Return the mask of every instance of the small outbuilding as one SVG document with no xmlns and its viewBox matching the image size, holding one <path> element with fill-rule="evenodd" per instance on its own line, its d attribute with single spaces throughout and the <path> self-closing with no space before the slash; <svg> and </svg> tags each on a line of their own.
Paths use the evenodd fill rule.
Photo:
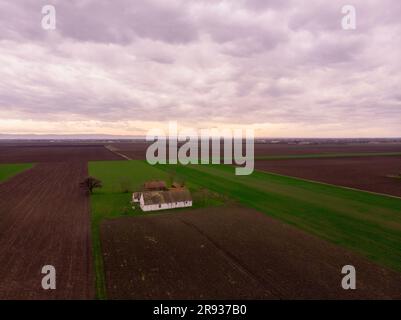
<svg viewBox="0 0 401 320">
<path fill-rule="evenodd" d="M 163 181 L 150 181 L 145 183 L 144 183 L 143 187 L 144 191 L 156 191 L 167 190 L 167 187 L 165 182 Z"/>
</svg>

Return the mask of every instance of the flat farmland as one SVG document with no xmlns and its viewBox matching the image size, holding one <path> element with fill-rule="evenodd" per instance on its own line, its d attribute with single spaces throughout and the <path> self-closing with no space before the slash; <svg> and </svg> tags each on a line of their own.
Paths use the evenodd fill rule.
<svg viewBox="0 0 401 320">
<path fill-rule="evenodd" d="M 137 141 L 139 142 L 113 143 L 108 145 L 109 148 L 114 149 L 118 152 L 133 160 L 141 160 L 146 159 L 146 151 L 150 143 L 143 141 Z"/>
<path fill-rule="evenodd" d="M 294 155 L 317 154 L 328 154 L 351 153 L 392 153 L 401 152 L 401 143 L 373 143 L 375 144 L 363 143 L 335 144 L 336 143 L 320 144 L 310 144 L 306 145 L 302 144 L 269 144 L 255 143 L 255 155 L 258 156 L 281 155 Z"/>
<path fill-rule="evenodd" d="M 89 299 L 94 297 L 94 289 L 90 233 L 90 210 L 89 197 L 79 187 L 79 183 L 87 174 L 87 167 L 86 162 L 76 162 L 72 161 L 63 163 L 41 163 L 30 169 L 0 184 L 0 299 Z M 41 284 L 42 277 L 41 270 L 44 265 L 52 265 L 56 268 L 57 282 L 57 289 L 46 291 L 42 289 Z"/>
<path fill-rule="evenodd" d="M 370 144 L 366 143 L 360 144 L 356 143 L 350 144 L 312 144 L 308 145 L 296 144 L 279 144 L 255 143 L 254 147 L 255 153 L 255 157 L 284 156 L 290 156 L 319 155 L 323 154 L 327 155 L 334 154 L 378 154 L 401 153 L 401 143 L 386 143 Z M 143 141 L 137 141 L 139 142 L 114 143 L 109 145 L 120 153 L 134 160 L 146 159 L 146 149 L 151 144 Z M 221 155 L 223 155 L 223 147 L 221 147 Z"/>
<path fill-rule="evenodd" d="M 136 217 L 128 217 L 105 221 L 101 227 L 101 235 L 106 282 L 108 297 L 112 299 L 324 299 L 376 299 L 396 299 L 401 297 L 401 275 L 372 263 L 360 256 L 251 209 L 236 207 L 225 207 L 182 211 L 174 213 Z M 348 264 L 354 265 L 358 273 L 357 290 L 344 291 L 341 287 L 342 267 Z"/>
<path fill-rule="evenodd" d="M 179 177 L 184 180 L 194 194 L 198 189 L 207 189 L 210 194 L 218 194 L 228 200 L 217 206 L 207 206 L 203 210 L 224 210 L 228 206 L 236 203 L 258 211 L 285 224 L 290 225 L 324 242 L 343 249 L 382 267 L 391 269 L 397 272 L 401 272 L 401 217 L 399 213 L 401 209 L 400 199 L 306 181 L 295 178 L 258 171 L 249 176 L 235 176 L 234 166 L 214 165 L 196 165 L 182 166 L 164 165 L 150 166 L 144 161 L 114 161 L 90 163 L 91 173 L 105 181 L 105 190 L 99 190 L 92 197 L 94 212 L 93 218 L 94 226 L 102 222 L 97 218 L 114 219 L 110 223 L 120 224 L 119 220 L 127 222 L 123 216 L 136 215 L 140 219 L 141 212 L 124 211 L 120 199 L 118 182 L 122 171 L 127 172 L 127 176 L 132 180 L 133 185 L 139 183 L 147 176 L 164 179 L 171 175 Z M 226 288 L 218 294 L 223 294 L 227 291 L 234 295 L 245 295 L 254 290 L 264 298 L 270 295 L 264 288 L 257 287 L 254 281 L 254 286 L 246 293 Z M 179 252 L 187 241 L 184 236 L 171 242 L 164 238 L 159 242 L 165 242 Z M 147 236 L 134 228 L 130 229 L 123 225 L 112 238 L 121 234 L 138 233 L 138 240 Z M 296 255 L 297 249 L 302 255 L 304 250 L 309 251 L 308 247 L 302 248 L 302 241 L 298 241 L 300 247 L 296 249 L 289 248 L 284 255 L 291 261 L 291 255 Z M 188 230 L 173 224 L 165 228 L 171 228 L 171 235 L 186 234 L 191 237 Z M 119 259 L 133 259 L 131 249 L 124 250 L 121 245 L 121 255 L 115 261 L 123 261 L 120 265 L 124 266 L 126 262 Z M 130 291 L 121 284 L 116 285 L 123 294 Z M 170 261 L 168 255 L 163 262 L 158 261 L 160 268 Z M 108 258 L 109 251 L 102 258 L 110 264 L 114 258 Z M 136 238 L 130 239 L 130 246 L 136 246 Z M 187 268 L 188 261 L 180 260 L 178 264 L 182 264 Z M 115 292 L 109 298 L 124 297 Z M 222 227 L 219 232 L 222 236 L 228 232 Z M 123 239 L 116 238 L 115 243 L 123 244 Z M 220 259 L 218 255 L 202 261 Z M 106 269 L 106 281 L 112 271 Z M 274 240 L 264 239 L 267 246 Z M 259 252 L 248 259 L 257 259 Z M 252 220 L 251 224 L 257 224 L 260 220 Z M 203 251 L 199 251 L 197 256 L 202 257 Z M 106 283 L 106 287 L 111 290 L 110 283 Z M 222 267 L 227 263 L 219 260 Z M 173 213 L 163 213 L 167 217 Z M 239 283 L 246 280 L 238 278 Z M 195 243 L 199 240 L 190 238 Z M 231 224 L 224 220 L 223 224 Z M 153 242 L 152 234 L 149 241 Z M 323 252 L 329 250 L 326 246 Z M 177 292 L 178 297 L 183 293 Z M 268 232 L 259 230 L 254 232 Z M 210 217 L 212 225 L 214 220 Z M 251 243 L 253 238 L 249 235 Z M 100 249 L 100 245 L 94 248 Z M 129 273 L 128 269 L 122 269 Z"/>
<path fill-rule="evenodd" d="M 386 194 L 401 197 L 401 178 L 390 177 L 401 173 L 401 156 L 389 156 L 387 157 L 343 157 L 311 159 L 290 159 L 268 160 L 259 160 L 255 161 L 255 165 L 256 169 L 285 175 L 348 187 Z"/>
<path fill-rule="evenodd" d="M 200 186 L 224 195 L 246 206 L 257 210 L 331 242 L 349 249 L 360 254 L 373 261 L 397 271 L 401 272 L 401 208 L 401 199 L 354 190 L 302 180 L 296 178 L 258 171 L 249 176 L 236 176 L 232 166 L 216 165 L 189 165 L 187 166 L 176 166 L 176 172 L 186 181 L 194 181 Z M 170 166 L 159 165 L 158 168 L 165 170 Z"/>
<path fill-rule="evenodd" d="M 140 288 L 138 294 L 148 298 L 161 297 L 169 293 L 169 297 L 205 297 L 270 298 L 296 297 L 393 298 L 399 294 L 390 282 L 400 283 L 397 276 L 401 269 L 401 223 L 400 219 L 401 201 L 397 199 L 305 181 L 285 176 L 258 171 L 247 177 L 235 176 L 233 166 L 214 165 L 195 166 L 149 165 L 144 161 L 127 161 L 101 144 L 43 144 L 21 145 L 0 144 L 0 163 L 24 163 L 16 165 L 0 164 L 0 171 L 0 225 L 0 299 L 86 299 L 95 297 L 94 269 L 97 276 L 97 293 L 99 298 L 137 298 L 137 293 L 132 293 L 132 284 Z M 131 191 L 136 191 L 145 180 L 162 179 L 169 183 L 176 178 L 184 181 L 194 196 L 196 212 L 205 213 L 203 218 L 194 217 L 190 211 L 182 211 L 189 218 L 181 217 L 181 211 L 166 213 L 162 222 L 119 225 L 120 221 L 150 218 L 130 206 Z M 335 169 L 339 176 L 350 176 L 357 170 L 359 178 L 382 168 L 381 176 L 399 182 L 388 176 L 399 173 L 400 156 L 370 156 L 366 153 L 399 153 L 400 149 L 387 146 L 380 149 L 357 149 L 366 156 L 337 157 L 333 148 L 328 154 L 321 150 L 315 155 L 329 154 L 333 158 L 262 160 L 256 160 L 256 167 L 263 163 L 302 161 L 347 161 L 343 166 L 328 165 L 327 172 Z M 335 261 L 340 261 L 343 265 L 350 260 L 368 273 L 360 275 L 363 291 L 346 297 L 330 289 L 342 276 Z M 96 191 L 91 200 L 79 189 L 79 184 L 87 174 L 87 161 L 94 161 L 89 164 L 90 174 L 102 180 L 104 187 Z M 57 272 L 57 290 L 48 292 L 41 289 L 41 267 L 47 264 L 55 265 Z M 135 263 L 142 265 L 140 270 L 155 290 L 149 290 L 147 281 L 141 285 L 142 278 L 130 278 L 125 287 L 121 279 Z M 188 269 L 195 278 L 191 287 L 189 273 L 183 275 L 176 288 L 172 287 L 174 273 L 181 272 L 181 268 Z M 216 273 L 212 278 L 212 285 L 206 284 L 206 268 L 189 265 L 193 260 Z M 163 278 L 158 288 L 156 264 L 172 271 Z M 150 268 L 140 264 L 132 250 L 152 261 Z M 99 227 L 105 241 L 109 241 L 109 251 L 101 253 Z M 356 160 L 371 164 L 359 173 Z M 312 273 L 318 274 L 317 286 L 310 289 Z M 234 216 L 229 215 L 228 205 L 235 204 L 248 207 L 233 207 Z M 169 247 L 152 248 L 155 239 Z M 135 151 L 138 156 L 147 149 L 144 143 Z M 278 230 L 278 234 L 267 228 L 258 227 L 266 223 Z M 297 263 L 301 263 L 300 274 L 290 268 Z M 379 180 L 366 180 L 365 184 L 380 185 Z M 261 235 L 266 233 L 272 234 L 280 243 Z M 92 205 L 92 241 L 90 233 L 90 209 Z M 172 230 L 173 237 L 157 234 Z M 328 278 L 319 273 L 321 269 L 331 273 Z M 146 244 L 150 250 L 138 249 L 139 244 Z M 108 264 L 103 278 L 103 261 Z M 277 282 L 270 282 L 278 271 Z M 188 296 L 184 296 L 184 287 L 189 288 Z M 93 269 L 92 246 L 96 265 Z M 131 242 L 131 230 L 137 233 Z M 346 149 L 346 153 L 351 154 L 356 150 Z M 309 148 L 303 155 L 313 154 Z M 244 224 L 244 233 L 237 229 Z M 266 252 L 261 247 L 262 242 L 267 247 Z M 157 259 L 158 254 L 163 257 L 163 262 Z M 349 172 L 343 168 L 354 166 Z M 263 158 L 271 153 L 260 153 Z M 102 294 L 106 286 L 108 295 Z M 357 181 L 356 176 L 348 180 Z M 108 255 L 116 257 L 115 262 Z"/>
<path fill-rule="evenodd" d="M 31 162 L 35 163 L 42 162 L 53 162 L 76 161 L 116 160 L 121 160 L 123 158 L 106 149 L 103 145 L 97 144 L 25 144 L 27 145 L 19 144 L 0 144 L 0 163 L 27 163 Z"/>
</svg>

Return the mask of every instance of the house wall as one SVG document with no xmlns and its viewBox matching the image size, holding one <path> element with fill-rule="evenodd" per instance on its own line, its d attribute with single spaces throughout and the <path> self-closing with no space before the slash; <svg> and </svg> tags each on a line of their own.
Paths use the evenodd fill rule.
<svg viewBox="0 0 401 320">
<path fill-rule="evenodd" d="M 141 209 L 144 205 L 144 201 L 143 194 L 141 194 L 140 201 L 139 201 Z"/>
<path fill-rule="evenodd" d="M 141 196 L 140 206 L 143 211 L 151 211 L 164 210 L 177 208 L 190 207 L 192 206 L 192 201 L 184 201 L 175 203 L 166 203 L 159 205 L 158 204 L 152 205 L 145 205 L 143 201 L 143 199 Z"/>
<path fill-rule="evenodd" d="M 140 202 L 140 198 L 142 197 L 142 193 L 139 198 L 135 198 L 135 196 L 133 193 L 132 198 L 132 202 L 133 202 L 137 203 Z"/>
</svg>

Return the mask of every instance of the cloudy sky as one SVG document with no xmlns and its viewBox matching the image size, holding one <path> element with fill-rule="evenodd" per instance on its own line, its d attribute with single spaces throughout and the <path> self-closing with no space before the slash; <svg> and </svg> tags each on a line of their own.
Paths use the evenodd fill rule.
<svg viewBox="0 0 401 320">
<path fill-rule="evenodd" d="M 168 121 L 178 121 L 179 126 L 203 128 L 217 127 L 221 128 L 254 127 L 258 136 L 282 137 L 401 137 L 401 4 L 399 0 L 356 0 L 351 2 L 332 0 L 140 0 L 59 0 L 0 0 L 0 133 L 17 134 L 75 134 L 79 133 L 131 135 L 146 134 L 148 129 L 166 125 Z M 341 23 L 344 16 L 340 9 L 350 3 L 356 8 L 357 25 L 355 30 L 343 30 Z M 56 30 L 46 30 L 41 27 L 42 7 L 47 4 L 54 5 L 56 12 Z"/>
</svg>

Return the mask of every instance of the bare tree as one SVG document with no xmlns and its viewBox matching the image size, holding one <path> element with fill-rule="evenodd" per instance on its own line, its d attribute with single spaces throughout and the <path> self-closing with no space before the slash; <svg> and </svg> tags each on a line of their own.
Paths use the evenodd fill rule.
<svg viewBox="0 0 401 320">
<path fill-rule="evenodd" d="M 93 177 L 89 176 L 82 182 L 80 184 L 81 187 L 91 194 L 93 193 L 93 189 L 98 188 L 102 188 L 102 182 L 99 180 Z"/>
</svg>

